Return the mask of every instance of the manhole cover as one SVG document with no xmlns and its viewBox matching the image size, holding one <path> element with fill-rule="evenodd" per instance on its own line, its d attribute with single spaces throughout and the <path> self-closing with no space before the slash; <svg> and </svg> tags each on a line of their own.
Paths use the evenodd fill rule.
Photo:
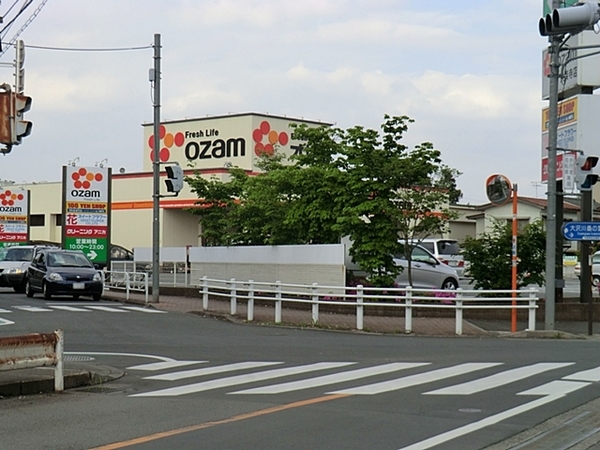
<svg viewBox="0 0 600 450">
<path fill-rule="evenodd" d="M 79 362 L 83 362 L 92 361 L 96 358 L 89 356 L 68 355 L 63 356 L 63 361 Z"/>
</svg>

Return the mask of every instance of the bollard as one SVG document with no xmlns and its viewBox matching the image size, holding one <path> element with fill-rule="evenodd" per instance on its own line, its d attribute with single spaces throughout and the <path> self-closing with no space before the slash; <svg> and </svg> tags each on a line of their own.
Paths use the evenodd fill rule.
<svg viewBox="0 0 600 450">
<path fill-rule="evenodd" d="M 319 319 L 319 300 L 318 285 L 317 283 L 313 283 L 311 288 L 312 292 L 312 323 L 314 324 L 318 323 Z"/>
<path fill-rule="evenodd" d="M 248 293 L 247 314 L 247 320 L 249 321 L 253 321 L 254 313 L 254 282 L 253 280 L 249 280 Z"/>
</svg>

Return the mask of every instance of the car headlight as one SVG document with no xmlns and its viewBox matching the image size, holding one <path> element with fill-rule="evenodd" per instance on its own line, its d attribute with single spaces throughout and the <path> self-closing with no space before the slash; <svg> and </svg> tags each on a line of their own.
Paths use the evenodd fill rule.
<svg viewBox="0 0 600 450">
<path fill-rule="evenodd" d="M 48 280 L 55 282 L 63 281 L 63 277 L 58 273 L 57 273 L 54 272 L 49 275 L 48 276 Z"/>
<path fill-rule="evenodd" d="M 5 274 L 20 274 L 24 272 L 21 268 L 9 268 L 4 271 Z"/>
<path fill-rule="evenodd" d="M 102 282 L 102 275 L 98 272 L 94 274 L 93 279 L 94 282 Z"/>
</svg>

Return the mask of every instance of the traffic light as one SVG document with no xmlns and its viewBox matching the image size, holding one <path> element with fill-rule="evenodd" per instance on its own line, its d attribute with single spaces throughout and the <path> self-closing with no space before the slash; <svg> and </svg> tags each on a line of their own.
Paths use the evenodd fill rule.
<svg viewBox="0 0 600 450">
<path fill-rule="evenodd" d="M 593 29 L 593 27 L 600 19 L 600 7 L 598 2 L 581 2 L 574 6 L 556 9 L 539 20 L 539 33 L 543 36 L 570 34 L 576 34 L 587 29 Z"/>
<path fill-rule="evenodd" d="M 33 126 L 32 122 L 23 120 L 23 114 L 30 110 L 32 98 L 18 93 L 14 93 L 12 94 L 14 105 L 14 115 L 12 118 L 12 144 L 17 145 L 21 143 L 23 137 L 30 135 Z"/>
<path fill-rule="evenodd" d="M 576 187 L 581 191 L 591 191 L 593 186 L 598 180 L 598 174 L 593 173 L 593 168 L 597 165 L 599 158 L 598 156 L 587 156 L 580 153 L 577 157 L 577 166 L 575 180 L 576 178 Z"/>
<path fill-rule="evenodd" d="M 13 106 L 12 93 L 9 91 L 0 92 L 0 143 L 8 146 L 12 146 L 12 110 Z"/>
<path fill-rule="evenodd" d="M 183 178 L 184 176 L 183 171 L 179 164 L 175 163 L 175 164 L 165 166 L 167 177 L 165 181 L 168 192 L 172 192 L 177 196 L 179 192 L 183 189 Z"/>
<path fill-rule="evenodd" d="M 20 94 L 24 92 L 24 81 L 25 74 L 24 70 L 25 50 L 24 40 L 18 40 L 16 43 L 15 73 L 15 92 Z"/>
</svg>

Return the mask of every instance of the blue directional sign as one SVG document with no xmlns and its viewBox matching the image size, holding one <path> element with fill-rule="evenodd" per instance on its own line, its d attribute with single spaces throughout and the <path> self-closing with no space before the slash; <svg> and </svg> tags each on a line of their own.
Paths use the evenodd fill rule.
<svg viewBox="0 0 600 450">
<path fill-rule="evenodd" d="M 563 225 L 562 229 L 563 235 L 567 240 L 576 241 L 600 241 L 600 222 L 568 222 Z"/>
</svg>

